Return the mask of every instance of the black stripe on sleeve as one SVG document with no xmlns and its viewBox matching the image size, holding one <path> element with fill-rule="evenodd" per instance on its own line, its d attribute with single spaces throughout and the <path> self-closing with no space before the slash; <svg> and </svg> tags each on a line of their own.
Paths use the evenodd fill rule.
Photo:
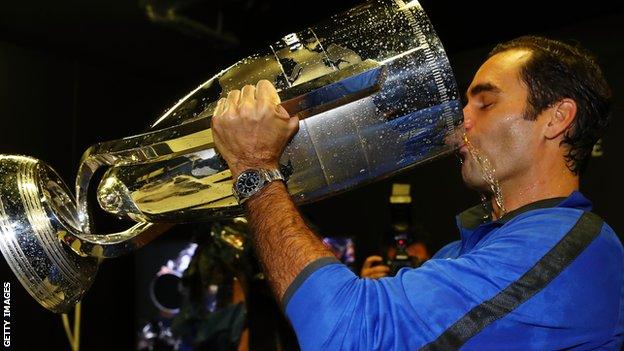
<svg viewBox="0 0 624 351">
<path fill-rule="evenodd" d="M 338 259 L 332 256 L 333 257 L 322 257 L 313 261 L 304 267 L 302 271 L 298 273 L 298 274 L 293 281 L 286 290 L 282 299 L 282 310 L 285 311 L 288 303 L 290 299 L 293 295 L 308 277 L 314 272 L 322 267 L 327 265 L 341 262 Z"/>
<path fill-rule="evenodd" d="M 447 350 L 458 349 L 467 341 L 493 322 L 505 316 L 544 288 L 581 254 L 584 250 L 598 235 L 601 231 L 603 222 L 601 218 L 589 212 L 585 212 L 569 232 L 525 274 L 491 299 L 475 307 L 442 333 L 437 339 L 421 348 L 421 350 Z"/>
</svg>

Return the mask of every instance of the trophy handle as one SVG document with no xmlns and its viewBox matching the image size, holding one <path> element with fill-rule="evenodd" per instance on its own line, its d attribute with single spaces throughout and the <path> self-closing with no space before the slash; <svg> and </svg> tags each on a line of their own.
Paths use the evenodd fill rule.
<svg viewBox="0 0 624 351">
<path fill-rule="evenodd" d="M 90 224 L 87 205 L 87 192 L 92 177 L 99 168 L 105 166 L 118 166 L 140 164 L 168 159 L 192 150 L 215 147 L 210 126 L 210 118 L 202 118 L 178 126 L 117 140 L 99 143 L 92 146 L 84 153 L 79 167 L 75 185 L 78 217 L 82 233 L 89 233 Z M 128 230 L 133 233 L 137 230 Z"/>
<path fill-rule="evenodd" d="M 153 223 L 141 222 L 124 231 L 102 235 L 103 234 L 96 234 L 74 233 L 70 231 L 58 231 L 58 239 L 72 249 L 73 252 L 83 257 L 112 258 L 122 255 L 142 247 L 173 226 L 173 224 L 161 223 L 155 224 Z"/>
</svg>

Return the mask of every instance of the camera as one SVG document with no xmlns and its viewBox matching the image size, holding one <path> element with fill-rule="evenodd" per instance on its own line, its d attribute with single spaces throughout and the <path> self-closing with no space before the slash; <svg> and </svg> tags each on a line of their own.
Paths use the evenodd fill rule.
<svg viewBox="0 0 624 351">
<path fill-rule="evenodd" d="M 394 276 L 402 267 L 410 267 L 414 268 L 419 266 L 421 262 L 417 257 L 410 256 L 408 252 L 408 247 L 414 243 L 415 233 L 415 227 L 412 222 L 412 201 L 410 193 L 410 184 L 393 183 L 389 202 L 391 227 L 384 240 L 387 245 L 386 260 L 386 264 L 390 269 L 389 275 Z"/>
<path fill-rule="evenodd" d="M 398 271 L 402 268 L 406 267 L 415 268 L 419 266 L 418 258 L 408 255 L 407 248 L 411 243 L 409 235 L 405 233 L 394 235 L 394 242 L 393 246 L 395 254 L 393 259 L 388 258 L 386 264 L 390 269 L 389 276 L 395 276 Z"/>
</svg>

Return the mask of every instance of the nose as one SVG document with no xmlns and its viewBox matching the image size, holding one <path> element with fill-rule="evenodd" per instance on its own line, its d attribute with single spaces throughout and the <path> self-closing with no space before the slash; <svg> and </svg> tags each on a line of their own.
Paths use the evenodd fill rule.
<svg viewBox="0 0 624 351">
<path fill-rule="evenodd" d="M 474 127 L 474 120 L 469 110 L 468 106 L 467 106 L 463 108 L 463 118 L 464 122 L 463 123 L 465 131 L 467 132 Z"/>
</svg>

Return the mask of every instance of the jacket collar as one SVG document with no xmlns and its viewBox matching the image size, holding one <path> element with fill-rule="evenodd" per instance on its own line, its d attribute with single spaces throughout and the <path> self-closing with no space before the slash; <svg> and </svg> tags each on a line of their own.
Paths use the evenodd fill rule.
<svg viewBox="0 0 624 351">
<path fill-rule="evenodd" d="M 457 222 L 461 229 L 473 230 L 480 225 L 489 222 L 502 225 L 521 214 L 536 209 L 556 207 L 575 208 L 581 209 L 585 211 L 591 211 L 592 207 L 591 202 L 578 191 L 574 191 L 567 197 L 560 197 L 541 200 L 525 205 L 508 213 L 496 221 L 491 221 L 491 206 L 489 202 L 485 206 L 481 204 L 472 207 L 460 213 L 457 217 Z"/>
</svg>

